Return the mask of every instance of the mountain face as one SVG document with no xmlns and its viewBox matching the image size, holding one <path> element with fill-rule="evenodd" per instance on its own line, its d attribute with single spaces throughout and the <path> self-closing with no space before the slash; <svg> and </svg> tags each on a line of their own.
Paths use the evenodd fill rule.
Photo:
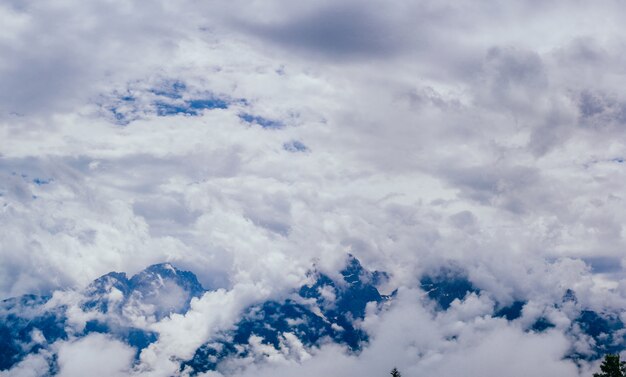
<svg viewBox="0 0 626 377">
<path fill-rule="evenodd" d="M 49 308 L 45 305 L 51 298 L 32 295 L 26 295 L 21 297 L 4 300 L 0 304 L 0 370 L 8 369 L 28 354 L 37 352 L 54 341 L 67 339 L 68 335 L 65 330 L 65 307 L 57 307 Z"/>
<path fill-rule="evenodd" d="M 76 339 L 95 332 L 107 334 L 135 348 L 137 357 L 144 348 L 158 340 L 159 335 L 146 324 L 154 323 L 174 313 L 187 313 L 193 298 L 199 298 L 206 292 L 193 273 L 179 270 L 169 263 L 151 266 L 129 278 L 125 273 L 111 272 L 97 279 L 81 292 L 62 292 L 78 299 L 78 308 L 69 308 L 57 294 L 50 296 L 27 295 L 2 301 L 0 305 L 0 370 L 9 369 L 30 354 L 45 352 L 50 354 L 50 374 L 54 376 L 56 369 L 53 342 Z M 376 287 L 388 278 L 385 273 L 366 270 L 355 257 L 349 255 L 340 273 L 329 275 L 312 268 L 307 274 L 306 283 L 282 298 L 257 303 L 246 308 L 234 326 L 213 336 L 198 348 L 191 359 L 181 361 L 180 370 L 184 374 L 195 375 L 243 360 L 261 362 L 274 352 L 296 360 L 304 358 L 302 353 L 327 343 L 341 344 L 349 352 L 358 353 L 368 344 L 369 336 L 360 325 L 369 310 L 380 311 L 393 304 L 394 296 L 382 296 Z M 492 318 L 517 324 L 529 332 L 541 332 L 556 328 L 564 332 L 576 345 L 584 338 L 591 348 L 571 348 L 568 358 L 594 360 L 609 352 L 617 352 L 626 349 L 626 328 L 618 313 L 594 311 L 580 304 L 574 291 L 568 289 L 561 300 L 534 317 L 525 310 L 532 300 L 521 298 L 506 305 L 495 302 Z M 425 302 L 430 304 L 434 316 L 444 313 L 471 296 L 481 297 L 489 294 L 476 286 L 462 268 L 445 268 L 421 277 L 420 284 Z M 77 326 L 72 320 L 72 310 L 79 310 L 85 325 Z M 569 319 L 569 325 L 552 319 L 556 311 Z"/>
<path fill-rule="evenodd" d="M 435 302 L 440 309 L 447 310 L 454 300 L 463 300 L 467 295 L 472 293 L 479 294 L 480 290 L 474 287 L 462 270 L 448 268 L 444 268 L 434 274 L 428 274 L 422 277 L 420 281 L 421 287 L 427 294 L 430 299 Z"/>
<path fill-rule="evenodd" d="M 83 310 L 95 310 L 105 313 L 123 315 L 140 314 L 146 316 L 153 316 L 157 321 L 172 313 L 185 313 L 188 309 L 192 297 L 200 297 L 205 291 L 198 281 L 195 275 L 191 272 L 178 270 L 168 263 L 152 265 L 129 279 L 124 273 L 112 272 L 97 279 L 87 288 L 85 294 L 88 298 L 82 306 Z"/>
<path fill-rule="evenodd" d="M 269 301 L 249 307 L 232 331 L 220 334 L 217 338 L 201 346 L 192 359 L 182 363 L 181 369 L 193 375 L 218 368 L 221 362 L 234 358 L 246 358 L 252 355 L 251 349 L 259 344 L 270 347 L 275 352 L 289 352 L 290 344 L 294 342 L 307 348 L 318 346 L 325 342 L 333 342 L 344 345 L 352 352 L 358 352 L 368 340 L 368 334 L 359 327 L 359 321 L 364 320 L 367 304 L 376 305 L 388 300 L 377 291 L 376 285 L 384 278 L 385 273 L 366 271 L 357 259 L 350 255 L 345 268 L 340 271 L 341 278 L 337 280 L 315 270 L 308 272 L 309 282 L 283 301 Z"/>
<path fill-rule="evenodd" d="M 173 313 L 183 313 L 188 310 L 191 299 L 202 295 L 204 290 L 193 273 L 176 269 L 168 263 L 151 266 L 129 279 L 124 273 L 112 272 L 95 280 L 84 291 L 79 292 L 80 308 L 89 318 L 82 329 L 69 326 L 68 319 L 67 306 L 53 303 L 52 297 L 29 295 L 5 300 L 0 303 L 0 370 L 8 369 L 29 354 L 38 352 L 59 340 L 83 336 L 93 332 L 107 333 L 137 348 L 138 352 L 157 339 L 158 335 L 136 324 L 138 318 L 155 321 Z"/>
<path fill-rule="evenodd" d="M 573 290 L 567 288 L 560 302 L 555 304 L 553 310 L 557 310 L 566 315 L 570 322 L 569 326 L 562 329 L 576 344 L 578 340 L 588 337 L 592 339 L 590 348 L 576 349 L 571 349 L 567 358 L 593 360 L 599 358 L 608 353 L 618 353 L 626 348 L 626 326 L 620 318 L 619 313 L 611 312 L 604 312 L 600 313 L 580 305 Z M 423 276 L 420 282 L 423 290 L 440 311 L 447 311 L 455 300 L 463 301 L 470 294 L 481 295 L 482 291 L 474 286 L 462 269 L 455 269 L 445 268 L 434 274 Z M 524 300 L 516 300 L 512 304 L 505 306 L 496 303 L 496 309 L 492 316 L 510 321 L 521 321 L 524 313 L 524 309 L 529 302 Z M 535 319 L 530 326 L 526 326 L 526 331 L 541 332 L 557 327 L 549 317 L 550 311 Z"/>
</svg>

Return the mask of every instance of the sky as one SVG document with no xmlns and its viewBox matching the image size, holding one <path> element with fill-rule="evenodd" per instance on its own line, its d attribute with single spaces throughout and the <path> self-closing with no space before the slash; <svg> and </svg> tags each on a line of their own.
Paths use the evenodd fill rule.
<svg viewBox="0 0 626 377">
<path fill-rule="evenodd" d="M 461 364 L 469 376 L 492 376 L 514 363 L 512 375 L 590 375 L 561 359 L 569 344 L 558 331 L 532 335 L 494 319 L 477 316 L 491 304 L 483 298 L 468 299 L 447 315 L 434 317 L 415 299 L 421 274 L 450 262 L 467 270 L 471 280 L 503 303 L 526 297 L 543 303 L 560 298 L 565 287 L 574 287 L 580 300 L 591 308 L 623 308 L 626 303 L 625 205 L 626 47 L 623 1 L 474 1 L 422 0 L 262 1 L 4 0 L 0 8 L 0 298 L 79 288 L 110 271 L 138 272 L 152 263 L 169 262 L 195 273 L 205 287 L 215 290 L 193 304 L 193 313 L 163 320 L 160 344 L 144 357 L 145 370 L 129 369 L 131 348 L 100 335 L 64 345 L 58 355 L 63 377 L 84 369 L 75 360 L 98 360 L 93 351 L 107 349 L 106 375 L 168 375 L 167 357 L 193 351 L 193 343 L 181 345 L 195 315 L 204 336 L 234 321 L 244 306 L 261 298 L 278 297 L 301 284 L 313 261 L 325 271 L 338 271 L 348 252 L 358 257 L 365 267 L 390 272 L 389 290 L 400 288 L 398 304 L 385 313 L 371 312 L 364 323 L 373 335 L 372 345 L 357 357 L 328 344 L 317 352 L 238 369 L 241 376 L 383 375 L 395 364 L 406 376 L 455 376 Z M 445 341 L 450 331 L 459 331 L 458 342 Z"/>
</svg>

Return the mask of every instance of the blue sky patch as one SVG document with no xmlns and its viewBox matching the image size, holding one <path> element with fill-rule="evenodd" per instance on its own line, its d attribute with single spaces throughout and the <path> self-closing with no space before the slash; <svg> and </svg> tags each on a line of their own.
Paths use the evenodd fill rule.
<svg viewBox="0 0 626 377">
<path fill-rule="evenodd" d="M 185 82 L 178 80 L 164 80 L 149 87 L 142 86 L 141 83 L 122 91 L 115 91 L 100 104 L 116 124 L 124 126 L 133 121 L 152 114 L 159 116 L 174 116 L 178 115 L 199 116 L 204 110 L 227 109 L 233 104 L 247 106 L 248 102 L 244 99 L 232 99 L 226 96 L 219 96 L 207 91 L 190 93 L 189 88 Z M 259 123 L 268 124 L 259 117 Z"/>
<path fill-rule="evenodd" d="M 195 116 L 199 113 L 185 104 L 173 104 L 162 102 L 155 102 L 156 111 L 158 116 L 168 116 L 182 114 Z"/>
<path fill-rule="evenodd" d="M 150 90 L 155 95 L 174 99 L 178 99 L 182 98 L 182 94 L 186 89 L 187 87 L 185 83 L 180 81 L 174 80 L 176 81 L 170 81 L 165 83 L 162 87 Z"/>
<path fill-rule="evenodd" d="M 47 179 L 35 178 L 31 181 L 34 183 L 39 186 L 44 185 L 50 184 L 49 183 L 53 180 L 51 179 Z"/>
<path fill-rule="evenodd" d="M 139 102 L 137 97 L 128 91 L 124 93 L 114 92 L 114 97 L 100 104 L 100 106 L 112 115 L 116 124 L 121 125 L 126 125 L 139 118 L 138 112 Z"/>
<path fill-rule="evenodd" d="M 247 113 L 239 114 L 239 118 L 248 123 L 253 124 L 257 124 L 263 128 L 273 129 L 281 128 L 285 125 L 279 121 L 269 119 L 258 116 L 252 115 Z"/>
<path fill-rule="evenodd" d="M 309 150 L 307 146 L 301 142 L 296 140 L 292 140 L 294 141 L 287 142 L 283 144 L 283 149 L 290 152 L 305 152 Z"/>
<path fill-rule="evenodd" d="M 228 102 L 222 99 L 216 98 L 211 98 L 209 99 L 194 99 L 186 101 L 188 107 L 195 110 L 214 109 L 228 109 Z"/>
<path fill-rule="evenodd" d="M 158 116 L 168 116 L 182 114 L 193 116 L 197 116 L 203 110 L 224 109 L 228 109 L 228 103 L 226 100 L 217 98 L 209 98 L 205 99 L 193 99 L 180 102 L 172 102 L 172 103 L 161 101 L 154 102 Z"/>
<path fill-rule="evenodd" d="M 116 107 L 111 107 L 110 110 L 115 119 L 117 124 L 123 125 L 127 125 L 132 119 L 133 118 L 128 116 L 132 114 L 132 112 L 123 112 L 120 108 Z"/>
</svg>

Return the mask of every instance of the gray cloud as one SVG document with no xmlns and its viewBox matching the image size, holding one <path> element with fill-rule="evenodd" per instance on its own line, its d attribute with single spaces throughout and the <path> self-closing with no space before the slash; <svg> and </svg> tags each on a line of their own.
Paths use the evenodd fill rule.
<svg viewBox="0 0 626 377">
<path fill-rule="evenodd" d="M 251 23 L 245 26 L 250 32 L 291 49 L 312 52 L 340 59 L 347 58 L 387 57 L 401 51 L 406 44 L 408 36 L 400 31 L 391 19 L 386 19 L 384 10 L 366 3 L 362 6 L 334 4 L 325 6 L 303 15 L 296 15 L 289 19 L 278 23 L 263 24 Z"/>
<path fill-rule="evenodd" d="M 534 368 L 514 370 L 525 375 L 589 375 L 593 364 L 577 371 L 562 356 L 573 340 L 564 335 L 565 311 L 547 309 L 572 286 L 582 306 L 622 309 L 626 292 L 624 222 L 624 83 L 623 5 L 610 1 L 587 4 L 490 1 L 484 4 L 424 1 L 399 3 L 236 1 L 228 2 L 67 2 L 52 4 L 13 1 L 0 4 L 0 56 L 0 297 L 80 287 L 108 271 L 136 272 L 155 262 L 171 261 L 196 273 L 205 286 L 224 288 L 192 304 L 192 312 L 149 325 L 164 338 L 143 354 L 140 367 L 115 364 L 121 374 L 169 375 L 177 370 L 176 358 L 186 357 L 217 329 L 230 327 L 244 306 L 261 298 L 277 297 L 301 283 L 313 260 L 324 271 L 336 272 L 347 251 L 356 254 L 366 266 L 390 272 L 389 290 L 401 287 L 401 300 L 386 313 L 370 312 L 364 324 L 373 335 L 372 344 L 358 357 L 330 345 L 304 352 L 295 342 L 293 352 L 274 355 L 276 363 L 233 365 L 238 375 L 314 375 L 358 372 L 363 375 L 384 375 L 395 364 L 407 375 L 452 375 L 451 365 L 461 365 L 472 375 L 491 375 L 512 357 Z M 451 264 L 465 268 L 473 282 L 490 294 L 454 304 L 450 315 L 433 314 L 414 288 L 422 273 Z M 524 333 L 518 325 L 483 318 L 488 308 L 518 299 L 533 300 L 522 321 L 530 322 L 546 312 L 562 325 L 547 334 Z M 59 345 L 68 374 L 81 348 L 101 347 L 124 360 L 129 350 L 107 339 Z M 174 107 L 213 94 L 230 101 L 226 106 L 189 112 Z M 32 356 L 13 371 L 16 376 L 42 369 L 42 359 Z M 284 125 L 270 129 L 241 119 L 243 114 Z M 173 111 L 157 113 L 155 103 L 165 96 Z M 478 362 L 495 353 L 500 356 L 488 364 Z M 114 109 L 129 115 L 119 123 Z"/>
<path fill-rule="evenodd" d="M 71 377 L 77 377 L 87 373 L 94 376 L 121 376 L 128 375 L 130 371 L 130 366 L 133 355 L 133 350 L 128 346 L 118 341 L 109 338 L 105 335 L 99 334 L 92 334 L 82 339 L 72 343 L 65 343 L 60 345 L 59 354 L 59 369 L 58 376 Z"/>
<path fill-rule="evenodd" d="M 18 5 L 6 4 L 0 8 L 0 17 L 7 20 L 6 37 L 0 40 L 0 54 L 13 57 L 5 60 L 0 67 L 0 85 L 4 88 L 0 94 L 0 111 L 5 118 L 8 114 L 27 115 L 45 115 L 56 110 L 70 111 L 84 102 L 85 98 L 95 95 L 104 88 L 113 76 L 127 74 L 133 65 L 149 66 L 149 56 L 155 53 L 167 54 L 176 46 L 175 38 L 181 36 L 180 29 L 171 28 L 178 16 L 170 18 L 160 2 L 156 1 L 150 5 L 110 3 L 102 2 L 90 4 L 38 4 L 34 2 L 25 2 Z M 162 20 L 157 23 L 147 22 L 149 18 Z"/>
</svg>

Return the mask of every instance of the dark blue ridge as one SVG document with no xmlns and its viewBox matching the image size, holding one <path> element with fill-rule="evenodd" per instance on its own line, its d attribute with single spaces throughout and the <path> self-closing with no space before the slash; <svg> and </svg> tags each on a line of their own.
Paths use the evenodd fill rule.
<svg viewBox="0 0 626 377">
<path fill-rule="evenodd" d="M 626 349 L 626 330 L 623 323 L 617 313 L 600 313 L 590 310 L 582 310 L 579 315 L 574 321 L 572 327 L 569 331 L 571 336 L 578 337 L 577 327 L 584 334 L 591 336 L 594 340 L 591 351 L 586 353 L 577 352 L 573 352 L 567 355 L 567 358 L 576 361 L 584 360 L 591 361 L 596 360 L 607 354 L 618 354 Z"/>
<path fill-rule="evenodd" d="M 261 305 L 249 308 L 243 319 L 238 324 L 232 340 L 237 344 L 246 344 L 251 336 L 254 335 L 261 337 L 264 344 L 269 344 L 278 349 L 280 345 L 280 336 L 286 332 L 293 332 L 305 345 L 314 345 L 321 337 L 328 336 L 332 333 L 330 323 L 326 322 L 320 317 L 314 314 L 310 309 L 303 305 L 295 303 L 291 299 L 281 303 L 273 301 L 267 302 Z M 294 325 L 289 323 L 290 320 L 298 323 Z"/>
<path fill-rule="evenodd" d="M 90 333 L 100 333 L 113 335 L 113 337 L 119 340 L 124 341 L 131 346 L 136 348 L 135 358 L 137 359 L 144 348 L 148 347 L 148 345 L 158 340 L 158 334 L 154 332 L 144 330 L 132 327 L 120 326 L 115 326 L 108 323 L 95 320 L 91 320 L 86 323 L 83 333 L 84 336 Z"/>
<path fill-rule="evenodd" d="M 122 307 L 131 298 L 138 300 L 158 300 L 160 291 L 167 288 L 163 284 L 174 284 L 184 293 L 183 306 L 174 310 L 167 308 L 155 314 L 161 318 L 174 312 L 187 312 L 192 297 L 200 297 L 205 291 L 193 273 L 179 270 L 167 263 L 150 266 L 130 279 L 123 273 L 111 272 L 93 281 L 83 292 L 85 299 L 81 306 L 84 311 L 96 311 L 106 315 L 99 321 L 88 321 L 82 333 L 74 335 L 80 337 L 94 332 L 105 333 L 130 345 L 137 348 L 137 357 L 142 349 L 157 340 L 157 333 L 135 328 L 123 323 L 124 319 Z M 22 360 L 26 355 L 37 352 L 58 340 L 68 340 L 66 329 L 67 315 L 65 305 L 46 309 L 44 305 L 49 301 L 50 296 L 25 295 L 20 297 L 7 299 L 0 303 L 0 370 L 8 369 Z M 32 339 L 33 330 L 39 330 L 46 341 L 39 344 Z M 114 289 L 122 293 L 122 300 L 110 301 L 109 296 Z M 50 367 L 52 371 L 55 367 L 52 363 Z"/>
<path fill-rule="evenodd" d="M 341 272 L 344 281 L 350 285 L 347 287 L 338 287 L 339 293 L 337 303 L 337 311 L 344 314 L 348 313 L 354 318 L 364 319 L 365 311 L 366 305 L 370 302 L 382 302 L 383 298 L 376 287 L 388 279 L 387 273 L 376 271 L 371 272 L 364 269 L 358 260 L 353 256 L 349 254 L 347 266 Z"/>
<path fill-rule="evenodd" d="M 354 327 L 352 323 L 343 316 L 335 314 L 337 321 L 330 322 L 312 312 L 310 308 L 289 299 L 283 302 L 270 301 L 249 308 L 241 321 L 235 326 L 236 330 L 224 336 L 222 340 L 210 342 L 200 347 L 195 353 L 192 359 L 181 363 L 181 370 L 191 369 L 193 374 L 202 373 L 216 368 L 219 362 L 227 358 L 241 358 L 249 356 L 250 352 L 247 346 L 251 336 L 261 337 L 261 343 L 273 346 L 276 349 L 280 348 L 281 338 L 285 333 L 293 333 L 307 348 L 319 345 L 322 340 L 327 339 L 346 345 L 353 351 L 359 350 L 362 342 L 367 341 L 367 334 L 361 330 Z M 338 330 L 333 324 L 343 327 L 343 330 Z"/>
<path fill-rule="evenodd" d="M 8 312 L 17 310 L 21 310 L 23 308 L 34 307 L 42 305 L 49 301 L 51 297 L 49 296 L 42 296 L 29 294 L 18 297 L 15 297 L 6 299 L 1 302 L 0 307 L 0 313 Z"/>
<path fill-rule="evenodd" d="M 43 305 L 49 300 L 48 296 L 27 295 L 18 298 L 14 298 L 2 301 L 0 308 L 0 370 L 8 369 L 23 360 L 26 355 L 37 352 L 46 345 L 62 339 L 67 339 L 67 334 L 65 330 L 65 307 L 44 310 Z M 33 339 L 33 332 L 39 330 L 45 339 L 45 344 L 40 344 Z"/>
<path fill-rule="evenodd" d="M 183 305 L 178 307 L 161 307 L 155 313 L 158 320 L 173 313 L 183 314 L 190 308 L 190 303 L 192 299 L 201 297 L 205 292 L 205 290 L 198 281 L 196 276 L 192 272 L 175 269 L 171 264 L 165 263 L 150 266 L 134 276 L 130 279 L 129 284 L 131 290 L 131 296 L 137 296 L 144 300 L 147 300 L 157 304 L 159 303 L 159 293 L 163 291 L 164 287 L 161 287 L 161 282 L 172 283 L 184 290 L 185 294 Z"/>
<path fill-rule="evenodd" d="M 110 309 L 108 300 L 104 296 L 108 295 L 114 287 L 122 293 L 124 297 L 128 297 L 131 291 L 130 283 L 125 273 L 111 272 L 95 280 L 86 290 L 86 296 L 90 298 L 82 304 L 81 308 L 86 311 L 91 310 L 96 310 L 104 313 L 108 313 Z"/>
<path fill-rule="evenodd" d="M 535 332 L 542 332 L 551 328 L 555 328 L 555 325 L 548 320 L 548 319 L 544 317 L 539 317 L 533 324 L 530 329 L 531 330 Z"/>
<path fill-rule="evenodd" d="M 25 355 L 22 351 L 22 349 L 10 327 L 5 324 L 0 324 L 0 370 L 8 369 L 16 363 L 20 361 Z"/>
<path fill-rule="evenodd" d="M 136 356 L 137 358 L 142 350 L 158 340 L 158 335 L 157 333 L 135 328 L 129 328 L 125 338 L 130 345 L 137 348 L 137 352 Z"/>
<path fill-rule="evenodd" d="M 525 301 L 514 301 L 511 305 L 502 308 L 497 311 L 494 315 L 494 317 L 504 318 L 510 321 L 517 319 L 521 316 L 523 308 L 526 303 Z"/>
<path fill-rule="evenodd" d="M 376 288 L 388 279 L 387 273 L 366 270 L 355 257 L 350 255 L 338 275 L 328 275 L 314 269 L 307 274 L 309 283 L 300 287 L 283 299 L 260 302 L 247 308 L 238 322 L 229 330 L 221 332 L 197 349 L 193 357 L 181 363 L 181 370 L 194 374 L 217 369 L 225 359 L 258 356 L 252 353 L 250 338 L 256 336 L 265 344 L 279 349 L 287 333 L 294 334 L 307 348 L 318 347 L 328 341 L 343 345 L 350 352 L 359 353 L 368 341 L 368 334 L 359 327 L 359 322 L 365 317 L 367 305 L 377 305 L 393 298 L 395 294 L 383 297 Z M 87 322 L 82 332 L 71 336 L 80 337 L 94 332 L 105 333 L 136 348 L 138 357 L 140 351 L 158 339 L 157 333 L 133 327 L 122 309 L 125 304 L 148 303 L 150 307 L 158 306 L 157 319 L 175 313 L 187 312 L 192 298 L 201 296 L 205 291 L 193 273 L 179 270 L 167 263 L 150 266 L 129 279 L 125 273 L 111 272 L 93 281 L 83 292 L 84 300 L 81 304 L 83 311 L 97 311 L 100 319 Z M 0 370 L 11 368 L 28 354 L 37 353 L 56 341 L 70 338 L 66 306 L 49 307 L 50 296 L 25 295 L 0 302 Z M 607 353 L 617 353 L 626 349 L 626 327 L 617 312 L 600 312 L 580 307 L 574 291 L 567 289 L 560 303 L 554 305 L 555 310 L 567 306 L 567 313 L 576 313 L 566 334 L 574 339 L 588 336 L 593 339 L 591 351 L 584 354 L 572 350 L 567 357 L 574 360 L 595 360 Z M 421 286 L 441 310 L 447 310 L 455 299 L 464 300 L 468 294 L 482 292 L 468 280 L 466 271 L 458 268 L 445 268 L 421 278 Z M 519 300 L 495 311 L 493 316 L 513 321 L 521 317 L 526 301 Z M 556 326 L 545 317 L 539 317 L 527 331 L 541 332 Z M 182 300 L 173 307 L 160 306 L 160 294 L 173 294 Z M 49 361 L 50 375 L 59 370 L 53 354 Z M 33 334 L 39 331 L 45 340 L 38 343 Z"/>
<path fill-rule="evenodd" d="M 57 354 L 53 354 L 50 358 L 48 362 L 48 374 L 45 376 L 55 376 L 59 374 L 60 370 L 58 363 L 58 356 Z"/>
<path fill-rule="evenodd" d="M 578 303 L 578 301 L 577 297 L 575 293 L 572 289 L 567 289 L 563 296 L 562 301 L 563 303 L 570 302 L 574 303 Z"/>
<path fill-rule="evenodd" d="M 621 319 L 618 313 L 601 313 L 588 309 L 581 309 L 578 314 L 572 321 L 571 327 L 566 331 L 572 338 L 577 338 L 583 335 L 591 337 L 593 340 L 591 352 L 585 354 L 573 351 L 567 355 L 567 358 L 574 360 L 586 360 L 590 361 L 595 360 L 609 353 L 618 353 L 626 349 L 626 326 Z M 523 301 L 515 301 L 512 305 L 502 308 L 494 313 L 494 317 L 502 317 L 511 321 L 521 317 L 523 306 L 527 303 Z M 526 330 L 540 333 L 556 327 L 547 317 L 541 316 Z M 560 303 L 556 303 L 554 308 L 560 308 L 566 303 L 578 305 L 578 300 L 574 291 L 568 288 L 564 294 Z"/>
<path fill-rule="evenodd" d="M 365 310 L 367 303 L 384 301 L 376 287 L 388 278 L 386 273 L 375 271 L 371 272 L 364 269 L 358 260 L 353 256 L 349 254 L 346 267 L 340 271 L 343 281 L 337 283 L 328 276 L 314 271 L 309 273 L 309 276 L 315 278 L 315 282 L 311 285 L 306 285 L 300 288 L 299 295 L 304 298 L 311 299 L 315 299 L 317 305 L 331 313 L 340 313 L 345 316 L 349 315 L 354 319 L 363 319 L 365 314 Z M 325 297 L 321 295 L 322 290 L 329 288 L 335 293 L 336 298 L 335 302 L 327 303 Z"/>
<path fill-rule="evenodd" d="M 96 310 L 103 313 L 116 312 L 120 315 L 123 306 L 132 297 L 138 297 L 143 300 L 150 299 L 158 300 L 158 294 L 162 289 L 161 282 L 170 282 L 183 289 L 186 295 L 183 306 L 179 308 L 164 308 L 156 313 L 158 319 L 174 313 L 183 313 L 188 310 L 192 298 L 201 296 L 205 290 L 192 272 L 175 269 L 170 263 L 154 264 L 128 279 L 125 273 L 111 272 L 97 279 L 87 288 L 85 293 L 88 298 L 82 305 L 82 310 Z M 122 300 L 113 303 L 109 301 L 109 295 L 113 289 L 119 290 L 123 296 Z"/>
<path fill-rule="evenodd" d="M 594 355 L 599 357 L 608 353 L 618 353 L 626 348 L 626 341 L 624 324 L 617 314 L 609 313 L 604 313 L 600 314 L 594 311 L 588 310 L 583 310 L 575 321 L 582 331 L 593 338 L 595 340 Z"/>
<path fill-rule="evenodd" d="M 158 264 L 152 265 L 132 277 L 129 282 L 129 285 L 132 290 L 146 291 L 152 289 L 155 280 L 160 278 L 170 280 L 189 293 L 191 297 L 199 297 L 206 291 L 204 289 L 197 279 L 196 275 L 189 271 L 178 270 L 169 263 Z"/>
<path fill-rule="evenodd" d="M 203 345 L 196 350 L 192 359 L 182 362 L 180 369 L 182 371 L 189 371 L 191 375 L 195 375 L 199 373 L 203 373 L 212 370 L 216 370 L 219 362 L 229 357 L 232 357 L 239 354 L 247 354 L 247 350 L 238 350 L 232 340 L 221 340 L 208 343 Z"/>
<path fill-rule="evenodd" d="M 448 268 L 443 268 L 435 274 L 423 276 L 420 281 L 421 287 L 427 294 L 430 299 L 436 302 L 441 309 L 447 310 L 455 299 L 463 300 L 469 294 L 474 293 L 479 294 L 480 290 L 473 285 L 468 279 L 466 274 L 463 270 Z"/>
<path fill-rule="evenodd" d="M 355 320 L 364 319 L 366 306 L 370 302 L 379 303 L 385 300 L 373 284 L 381 282 L 388 277 L 384 273 L 366 271 L 357 259 L 349 255 L 345 268 L 340 271 L 341 281 L 335 281 L 325 274 L 311 270 L 308 275 L 313 283 L 301 287 L 294 298 L 289 298 L 282 301 L 269 301 L 249 307 L 232 330 L 222 334 L 199 348 L 191 359 L 181 364 L 181 370 L 189 371 L 192 375 L 216 369 L 220 362 L 228 358 L 249 356 L 249 341 L 252 336 L 260 337 L 262 343 L 280 348 L 281 340 L 285 333 L 292 333 L 307 347 L 316 347 L 327 339 L 344 345 L 353 352 L 358 352 L 369 339 L 367 334 L 355 325 Z M 330 300 L 321 293 L 325 291 L 332 292 L 336 300 Z"/>
<path fill-rule="evenodd" d="M 609 322 L 609 320 L 597 314 L 596 312 L 588 310 L 583 310 L 575 321 L 585 333 L 595 338 L 603 334 L 609 334 L 613 331 L 624 327 L 618 317 L 614 319 L 613 323 Z"/>
</svg>

